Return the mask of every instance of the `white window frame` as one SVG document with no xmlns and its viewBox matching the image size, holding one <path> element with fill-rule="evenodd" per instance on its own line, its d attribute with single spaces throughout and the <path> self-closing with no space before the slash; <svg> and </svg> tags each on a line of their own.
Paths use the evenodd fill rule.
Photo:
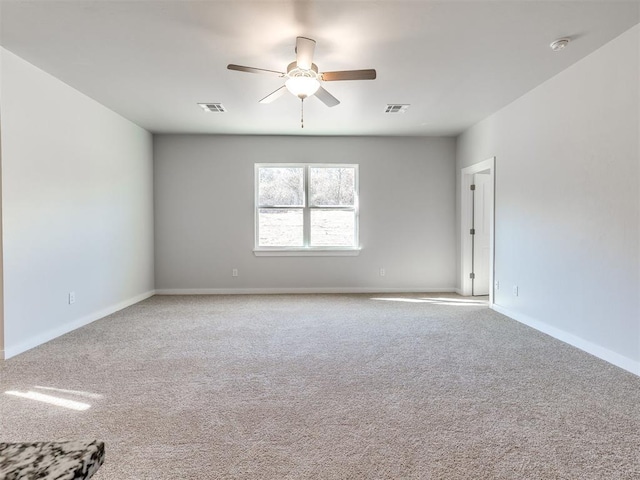
<svg viewBox="0 0 640 480">
<path fill-rule="evenodd" d="M 359 241 L 359 164 L 327 163 L 255 163 L 254 168 L 254 252 L 255 256 L 358 256 L 361 249 Z M 258 205 L 259 191 L 259 168 L 271 168 L 302 168 L 304 181 L 304 204 L 301 208 L 303 212 L 303 236 L 305 245 L 300 247 L 280 246 L 259 246 L 259 208 L 265 208 Z M 354 234 L 355 246 L 310 246 L 310 218 L 312 209 L 321 209 L 326 207 L 310 207 L 309 202 L 309 181 L 310 169 L 319 167 L 338 168 L 354 168 L 355 172 L 354 184 L 354 206 L 342 208 L 346 210 L 354 209 L 355 216 L 354 221 Z M 340 207 L 328 207 L 334 209 L 341 209 Z"/>
</svg>

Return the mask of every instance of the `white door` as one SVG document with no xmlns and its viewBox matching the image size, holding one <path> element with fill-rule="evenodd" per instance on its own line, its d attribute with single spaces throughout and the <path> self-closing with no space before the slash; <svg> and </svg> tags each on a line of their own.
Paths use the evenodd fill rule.
<svg viewBox="0 0 640 480">
<path fill-rule="evenodd" d="M 476 173 L 474 177 L 475 190 L 473 195 L 474 201 L 473 217 L 475 233 L 473 240 L 473 269 L 474 277 L 473 282 L 472 295 L 489 295 L 490 283 L 490 210 L 493 204 L 492 199 L 492 185 L 490 181 L 491 177 L 488 173 Z"/>
</svg>

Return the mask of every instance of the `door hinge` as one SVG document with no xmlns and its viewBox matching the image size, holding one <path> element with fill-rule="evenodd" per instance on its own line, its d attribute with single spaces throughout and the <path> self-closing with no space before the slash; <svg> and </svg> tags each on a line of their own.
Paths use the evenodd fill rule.
<svg viewBox="0 0 640 480">
<path fill-rule="evenodd" d="M 470 185 L 470 189 L 471 191 L 475 191 L 476 187 L 476 186 L 477 185 L 474 184 Z"/>
<path fill-rule="evenodd" d="M 471 228 L 473 229 L 470 229 L 470 233 L 471 235 L 475 235 L 476 232 L 475 229 Z"/>
<path fill-rule="evenodd" d="M 470 279 L 475 279 L 475 273 L 471 272 L 473 273 L 470 273 Z"/>
</svg>

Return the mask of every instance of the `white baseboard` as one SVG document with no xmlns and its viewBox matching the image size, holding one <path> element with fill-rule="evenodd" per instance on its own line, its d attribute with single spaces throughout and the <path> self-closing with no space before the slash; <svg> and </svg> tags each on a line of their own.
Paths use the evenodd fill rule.
<svg viewBox="0 0 640 480">
<path fill-rule="evenodd" d="M 17 345 L 7 346 L 5 344 L 5 349 L 2 353 L 5 360 L 31 349 L 72 331 L 139 302 L 148 298 L 155 294 L 155 290 L 151 290 L 118 303 L 111 306 L 52 329 L 32 337 L 28 340 Z"/>
<path fill-rule="evenodd" d="M 417 289 L 397 288 L 344 287 L 338 288 L 333 287 L 323 288 L 313 287 L 315 288 L 235 288 L 231 289 L 225 288 L 174 289 L 158 289 L 154 292 L 158 295 L 214 295 L 269 294 L 328 294 L 387 293 L 450 293 L 454 291 L 454 287 L 442 288 L 421 288 Z"/>
<path fill-rule="evenodd" d="M 621 355 L 615 352 L 554 327 L 535 319 L 495 304 L 491 307 L 496 311 L 561 341 L 577 348 L 636 375 L 640 376 L 640 362 Z"/>
</svg>

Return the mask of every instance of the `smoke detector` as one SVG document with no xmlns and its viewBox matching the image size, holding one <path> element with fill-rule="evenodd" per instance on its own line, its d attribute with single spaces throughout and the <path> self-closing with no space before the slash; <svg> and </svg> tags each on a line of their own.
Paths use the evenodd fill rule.
<svg viewBox="0 0 640 480">
<path fill-rule="evenodd" d="M 554 41 L 550 44 L 550 48 L 554 51 L 558 51 L 562 50 L 569 44 L 570 40 L 570 38 L 561 38 Z"/>
</svg>

